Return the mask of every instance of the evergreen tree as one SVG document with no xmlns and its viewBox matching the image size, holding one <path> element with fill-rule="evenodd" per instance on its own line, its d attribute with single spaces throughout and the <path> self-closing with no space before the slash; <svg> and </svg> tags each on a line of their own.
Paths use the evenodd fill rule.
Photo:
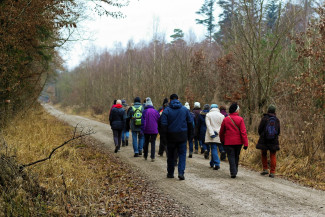
<svg viewBox="0 0 325 217">
<path fill-rule="evenodd" d="M 208 36 L 207 34 L 207 36 L 211 44 L 212 36 L 213 34 L 216 26 L 215 22 L 215 18 L 213 14 L 215 9 L 215 4 L 216 0 L 205 0 L 204 4 L 201 6 L 200 10 L 195 13 L 198 14 L 202 16 L 204 18 L 202 19 L 196 19 L 196 23 L 198 24 L 202 24 L 207 27 Z"/>
<path fill-rule="evenodd" d="M 279 3 L 278 5 L 278 0 L 271 0 L 267 6 L 267 11 L 266 16 L 267 16 L 266 18 L 267 26 L 269 29 L 273 29 L 275 23 L 277 19 L 278 13 Z"/>
<path fill-rule="evenodd" d="M 170 36 L 173 40 L 172 41 L 171 43 L 176 43 L 180 41 L 184 41 L 183 38 L 184 38 L 184 34 L 182 30 L 180 29 L 174 29 L 174 34 Z"/>
</svg>

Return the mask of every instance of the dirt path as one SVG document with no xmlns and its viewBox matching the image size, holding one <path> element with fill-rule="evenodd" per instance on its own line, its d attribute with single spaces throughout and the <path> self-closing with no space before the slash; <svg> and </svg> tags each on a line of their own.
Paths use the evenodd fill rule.
<svg viewBox="0 0 325 217">
<path fill-rule="evenodd" d="M 191 208 L 194 216 L 302 216 L 325 216 L 325 192 L 304 187 L 283 179 L 278 178 L 272 179 L 268 177 L 259 176 L 259 173 L 240 168 L 236 179 L 231 179 L 229 173 L 229 167 L 228 163 L 221 162 L 221 169 L 217 171 L 211 169 L 207 160 L 203 159 L 203 155 L 194 155 L 192 159 L 187 158 L 185 175 L 186 181 L 179 181 L 177 178 L 173 179 L 166 179 L 166 157 L 157 157 L 155 162 L 146 161 L 142 158 L 134 158 L 132 144 L 127 147 L 122 147 L 118 155 L 126 162 L 136 167 L 150 178 L 153 183 L 163 191 L 172 197 Z M 79 123 L 81 125 L 87 127 L 92 127 L 96 132 L 93 137 L 102 142 L 113 152 L 114 146 L 112 138 L 112 132 L 109 125 L 105 124 L 79 116 L 67 115 L 55 109 L 49 105 L 44 105 L 49 113 L 66 122 L 74 126 Z M 175 177 L 177 177 L 177 168 L 175 171 Z"/>
</svg>

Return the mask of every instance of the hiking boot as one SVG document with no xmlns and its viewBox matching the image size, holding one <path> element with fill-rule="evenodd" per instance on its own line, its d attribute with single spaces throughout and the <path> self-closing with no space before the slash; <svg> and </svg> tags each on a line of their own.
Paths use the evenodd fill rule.
<svg viewBox="0 0 325 217">
<path fill-rule="evenodd" d="M 270 178 L 274 178 L 275 176 L 275 174 L 274 173 L 270 173 L 269 176 Z"/>
<path fill-rule="evenodd" d="M 204 157 L 205 159 L 209 159 L 209 153 L 206 149 L 206 151 L 204 151 Z"/>
<path fill-rule="evenodd" d="M 125 147 L 125 141 L 122 140 L 122 147 Z"/>
<path fill-rule="evenodd" d="M 268 170 L 266 170 L 268 169 L 264 170 L 259 174 L 264 175 L 265 175 L 269 174 Z"/>
<path fill-rule="evenodd" d="M 198 150 L 196 150 L 195 149 L 194 154 L 198 154 Z"/>
<path fill-rule="evenodd" d="M 184 175 L 178 175 L 179 180 L 185 180 L 185 179 Z"/>
<path fill-rule="evenodd" d="M 219 170 L 220 168 L 220 166 L 214 165 L 213 168 L 213 170 Z"/>
<path fill-rule="evenodd" d="M 140 154 L 136 153 L 135 152 L 134 157 L 139 157 L 139 155 Z"/>
<path fill-rule="evenodd" d="M 153 158 L 152 157 L 151 162 L 154 162 L 156 160 Z"/>
<path fill-rule="evenodd" d="M 163 153 L 158 153 L 158 154 L 161 158 L 163 155 Z"/>
<path fill-rule="evenodd" d="M 174 178 L 174 175 L 173 174 L 169 174 L 168 172 L 167 177 L 168 178 Z"/>
<path fill-rule="evenodd" d="M 189 158 L 192 158 L 192 153 L 190 153 L 189 156 Z"/>
<path fill-rule="evenodd" d="M 142 151 L 139 151 L 139 155 L 142 155 Z"/>
<path fill-rule="evenodd" d="M 227 160 L 226 159 L 226 152 L 224 151 L 225 152 L 221 152 L 220 160 L 223 161 Z"/>
<path fill-rule="evenodd" d="M 119 149 L 119 146 L 116 146 L 115 149 L 114 153 L 117 153 Z"/>
<path fill-rule="evenodd" d="M 201 154 L 204 154 L 204 150 L 205 149 L 201 148 Z"/>
<path fill-rule="evenodd" d="M 125 146 L 128 146 L 128 140 L 125 140 Z"/>
<path fill-rule="evenodd" d="M 231 178 L 236 178 L 236 175 L 231 175 Z"/>
</svg>

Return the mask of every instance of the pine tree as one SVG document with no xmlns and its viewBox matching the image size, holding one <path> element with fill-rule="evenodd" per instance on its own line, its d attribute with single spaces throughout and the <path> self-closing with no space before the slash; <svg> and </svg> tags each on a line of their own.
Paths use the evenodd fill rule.
<svg viewBox="0 0 325 217">
<path fill-rule="evenodd" d="M 215 26 L 216 28 L 214 13 L 213 15 L 215 8 L 215 4 L 216 0 L 205 0 L 204 4 L 201 6 L 200 10 L 195 13 L 200 15 L 205 19 L 196 19 L 196 23 L 199 24 L 201 24 L 207 27 L 207 31 L 208 33 L 207 37 L 208 37 L 210 43 L 211 43 L 213 32 L 214 34 Z"/>
</svg>

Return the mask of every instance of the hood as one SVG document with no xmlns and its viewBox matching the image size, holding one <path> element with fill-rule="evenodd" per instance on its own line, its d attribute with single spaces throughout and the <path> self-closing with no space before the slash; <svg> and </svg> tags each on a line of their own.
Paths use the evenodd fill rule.
<svg viewBox="0 0 325 217">
<path fill-rule="evenodd" d="M 175 99 L 176 100 L 173 100 L 170 102 L 169 107 L 173 109 L 179 109 L 183 106 L 182 105 L 179 100 Z"/>
<path fill-rule="evenodd" d="M 201 115 L 205 115 L 210 111 L 208 110 L 204 110 L 200 112 Z"/>
<path fill-rule="evenodd" d="M 120 104 L 117 104 L 113 107 L 116 108 L 121 108 L 124 107 Z"/>
<path fill-rule="evenodd" d="M 213 112 L 219 112 L 221 111 L 217 108 L 213 108 L 209 111 L 211 112 L 215 111 Z"/>
</svg>

